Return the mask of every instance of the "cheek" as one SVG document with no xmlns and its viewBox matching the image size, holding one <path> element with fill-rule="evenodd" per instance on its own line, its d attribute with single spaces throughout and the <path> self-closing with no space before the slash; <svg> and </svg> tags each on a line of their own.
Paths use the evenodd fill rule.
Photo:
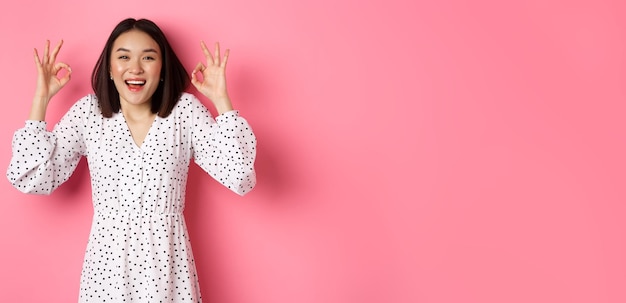
<svg viewBox="0 0 626 303">
<path fill-rule="evenodd" d="M 120 75 L 122 74 L 123 68 L 123 67 L 117 64 L 111 64 L 110 70 L 111 74 L 115 76 Z"/>
<path fill-rule="evenodd" d="M 115 88 L 118 93 L 124 89 L 125 85 L 122 80 L 118 76 L 114 75 L 114 78 L 113 83 Z"/>
<path fill-rule="evenodd" d="M 151 74 L 156 75 L 154 76 L 160 77 L 161 71 L 162 66 L 159 64 L 157 65 L 152 66 L 150 70 Z"/>
</svg>

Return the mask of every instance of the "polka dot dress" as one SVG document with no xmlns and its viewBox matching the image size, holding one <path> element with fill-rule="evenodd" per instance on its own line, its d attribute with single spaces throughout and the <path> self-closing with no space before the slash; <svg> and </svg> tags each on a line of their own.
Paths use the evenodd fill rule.
<svg viewBox="0 0 626 303">
<path fill-rule="evenodd" d="M 188 168 L 192 159 L 216 180 L 241 196 L 251 190 L 256 182 L 254 167 L 256 152 L 256 139 L 248 123 L 235 110 L 225 113 L 213 119 L 204 105 L 193 95 L 185 93 L 167 118 L 156 117 L 142 145 L 138 146 L 133 140 L 122 113 L 117 113 L 111 118 L 103 118 L 94 95 L 88 95 L 77 102 L 60 121 L 51 132 L 46 131 L 46 122 L 26 121 L 25 127 L 15 131 L 12 144 L 13 154 L 6 176 L 16 188 L 26 193 L 49 194 L 70 177 L 82 156 L 87 156 L 91 179 L 94 216 L 81 276 L 79 302 L 201 302 L 194 260 L 183 215 Z"/>
</svg>

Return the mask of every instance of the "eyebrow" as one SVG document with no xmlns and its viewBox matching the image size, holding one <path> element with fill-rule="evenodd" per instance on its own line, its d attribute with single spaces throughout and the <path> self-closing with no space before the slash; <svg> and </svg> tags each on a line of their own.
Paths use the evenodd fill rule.
<svg viewBox="0 0 626 303">
<path fill-rule="evenodd" d="M 144 48 L 143 53 L 150 52 L 154 53 L 158 53 L 157 50 L 150 48 L 149 49 L 145 49 Z M 129 52 L 131 51 L 125 48 L 119 48 L 115 51 L 118 52 Z"/>
</svg>

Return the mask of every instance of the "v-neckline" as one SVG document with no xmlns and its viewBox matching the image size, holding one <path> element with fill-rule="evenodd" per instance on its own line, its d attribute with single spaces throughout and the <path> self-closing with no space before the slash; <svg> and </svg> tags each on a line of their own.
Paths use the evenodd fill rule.
<svg viewBox="0 0 626 303">
<path fill-rule="evenodd" d="M 146 134 L 143 139 L 141 143 L 139 144 L 136 142 L 124 113 L 120 110 L 120 116 L 121 114 L 123 124 L 126 130 L 127 135 L 130 139 L 130 141 L 133 146 L 134 147 L 142 150 L 148 140 L 147 139 L 149 138 L 153 128 L 156 123 L 156 122 L 159 117 L 158 115 L 155 115 Z"/>
</svg>

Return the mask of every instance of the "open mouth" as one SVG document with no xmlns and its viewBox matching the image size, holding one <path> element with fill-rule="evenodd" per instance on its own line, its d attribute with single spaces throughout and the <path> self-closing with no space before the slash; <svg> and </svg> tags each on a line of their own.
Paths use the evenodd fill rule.
<svg viewBox="0 0 626 303">
<path fill-rule="evenodd" d="M 140 87 L 146 84 L 146 81 L 144 80 L 126 80 L 125 82 L 128 86 L 133 87 Z"/>
<path fill-rule="evenodd" d="M 146 80 L 128 79 L 130 80 L 125 80 L 125 84 L 126 84 L 130 92 L 139 92 L 144 88 L 142 87 L 146 84 Z"/>
</svg>

